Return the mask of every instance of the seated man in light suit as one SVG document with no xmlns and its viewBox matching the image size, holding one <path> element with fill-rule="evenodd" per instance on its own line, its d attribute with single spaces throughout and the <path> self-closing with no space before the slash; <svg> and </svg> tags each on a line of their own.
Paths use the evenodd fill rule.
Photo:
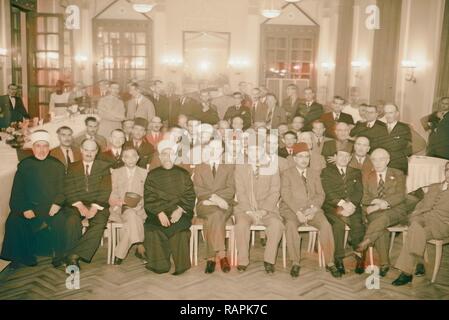
<svg viewBox="0 0 449 320">
<path fill-rule="evenodd" d="M 407 240 L 403 245 L 401 252 L 395 266 L 397 269 L 401 270 L 401 274 L 392 284 L 396 286 L 404 285 L 412 281 L 414 271 L 415 277 L 423 276 L 425 273 L 424 265 L 422 261 L 427 241 L 431 239 L 441 239 L 449 237 L 449 190 L 448 186 L 449 180 L 449 163 L 445 164 L 445 180 L 444 182 L 431 185 L 423 200 L 418 203 L 410 217 L 410 225 L 408 229 Z"/>
<path fill-rule="evenodd" d="M 320 178 L 320 173 L 309 168 L 310 156 L 310 151 L 305 143 L 299 143 L 294 146 L 294 159 L 296 166 L 288 169 L 282 173 L 282 179 L 280 212 L 285 221 L 287 244 L 287 249 L 289 257 L 292 262 L 292 268 L 290 273 L 293 278 L 298 278 L 300 269 L 300 240 L 298 232 L 298 227 L 302 224 L 308 224 L 317 228 L 320 233 L 320 242 L 324 252 L 325 260 L 327 263 L 326 269 L 331 272 L 332 276 L 337 278 L 342 276 L 334 263 L 334 239 L 331 226 L 325 216 L 321 207 L 324 201 L 325 197 Z"/>
<path fill-rule="evenodd" d="M 374 244 L 379 254 L 380 264 L 381 265 L 379 275 L 383 278 L 389 270 L 390 266 L 388 250 L 389 246 L 389 233 L 387 229 L 389 227 L 405 221 L 407 219 L 406 195 L 405 177 L 401 170 L 387 167 L 390 161 L 390 154 L 384 149 L 378 148 L 372 152 L 371 159 L 374 169 L 371 173 L 363 178 L 363 186 L 364 194 L 362 200 L 362 204 L 368 223 L 364 239 L 359 245 L 356 251 L 362 253 L 371 245 Z"/>
<path fill-rule="evenodd" d="M 128 147 L 123 150 L 122 155 L 122 159 L 125 166 L 112 171 L 112 192 L 109 199 L 110 209 L 110 221 L 123 223 L 123 227 L 119 230 L 120 234 L 120 240 L 115 250 L 114 264 L 121 264 L 123 260 L 127 255 L 129 250 L 133 244 L 138 243 L 135 254 L 138 258 L 145 259 L 144 254 L 145 250 L 143 245 L 144 235 L 144 223 L 147 216 L 144 209 L 143 204 L 144 185 L 147 175 L 147 171 L 137 166 L 137 162 L 139 158 L 137 151 L 133 148 Z M 133 194 L 140 199 L 136 205 L 126 202 L 131 200 L 127 194 L 128 192 Z M 132 200 L 137 201 L 137 199 Z"/>
<path fill-rule="evenodd" d="M 235 192 L 234 175 L 234 165 L 230 164 L 224 164 L 222 160 L 223 148 L 221 140 L 213 140 L 204 149 L 203 163 L 196 166 L 194 170 L 193 181 L 198 200 L 196 208 L 198 217 L 205 220 L 204 225 L 204 233 L 206 241 L 207 263 L 205 273 L 213 273 L 215 269 L 216 257 L 218 257 L 222 271 L 226 273 L 230 271 L 230 265 L 226 256 L 225 240 L 226 230 L 226 222 L 232 214 L 233 201 Z"/>
<path fill-rule="evenodd" d="M 235 170 L 235 180 L 237 203 L 234 209 L 234 215 L 236 220 L 235 231 L 236 242 L 238 254 L 238 265 L 237 269 L 242 272 L 246 270 L 249 263 L 249 252 L 250 230 L 251 225 L 262 225 L 266 227 L 266 233 L 267 241 L 264 256 L 264 265 L 266 273 L 274 273 L 274 266 L 277 254 L 278 246 L 284 230 L 284 226 L 279 215 L 279 210 L 277 206 L 280 195 L 280 181 L 279 170 L 275 166 L 273 171 L 264 170 L 264 174 L 261 174 L 262 169 L 268 166 L 264 149 L 257 146 L 252 145 L 248 147 L 248 163 L 237 166 Z"/>
</svg>

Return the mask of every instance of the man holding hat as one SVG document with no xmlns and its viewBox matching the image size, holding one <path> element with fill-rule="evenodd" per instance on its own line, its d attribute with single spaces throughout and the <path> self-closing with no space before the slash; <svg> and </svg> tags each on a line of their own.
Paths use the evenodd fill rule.
<svg viewBox="0 0 449 320">
<path fill-rule="evenodd" d="M 60 237 L 62 229 L 58 227 L 63 216 L 60 212 L 60 207 L 64 201 L 63 186 L 65 167 L 61 162 L 49 155 L 50 134 L 42 129 L 32 133 L 31 137 L 32 149 L 34 156 L 26 158 L 19 163 L 14 179 L 10 201 L 11 212 L 6 222 L 6 230 L 3 248 L 1 255 L 2 259 L 13 261 L 13 268 L 23 264 L 32 266 L 37 264 L 36 255 L 52 255 L 54 250 L 58 256 L 63 249 Z"/>
<path fill-rule="evenodd" d="M 294 145 L 293 149 L 293 159 L 296 165 L 288 169 L 282 173 L 281 198 L 280 208 L 281 216 L 284 218 L 286 230 L 287 249 L 289 257 L 292 262 L 292 268 L 290 273 L 293 278 L 298 278 L 300 269 L 300 238 L 298 232 L 298 227 L 303 224 L 312 226 L 318 228 L 320 236 L 319 240 L 324 253 L 324 257 L 327 264 L 326 269 L 330 272 L 333 277 L 337 278 L 341 277 L 341 273 L 334 264 L 334 240 L 331 226 L 321 209 L 325 196 L 321 183 L 319 172 L 313 170 L 309 168 L 310 158 L 310 152 L 306 143 L 299 143 Z"/>
<path fill-rule="evenodd" d="M 156 273 L 168 273 L 171 267 L 170 256 L 173 256 L 175 267 L 174 275 L 179 275 L 190 269 L 191 265 L 189 254 L 190 228 L 196 196 L 193 183 L 188 172 L 184 169 L 175 165 L 177 154 L 177 146 L 175 142 L 170 140 L 162 140 L 158 145 L 158 150 L 161 166 L 149 172 L 144 187 L 144 207 L 148 217 L 145 224 L 145 235 L 144 244 L 148 261 L 146 268 Z"/>
<path fill-rule="evenodd" d="M 140 167 L 148 170 L 150 164 L 152 159 L 155 152 L 153 145 L 149 143 L 146 139 L 146 135 L 148 124 L 148 120 L 141 118 L 135 118 L 133 128 L 131 134 L 131 139 L 124 144 L 123 148 L 135 148 L 137 151 L 139 156 L 139 160 L 137 164 Z"/>
<path fill-rule="evenodd" d="M 351 160 L 352 148 L 350 145 L 340 145 L 335 156 L 336 160 L 335 165 L 328 166 L 322 171 L 321 176 L 322 185 L 326 196 L 323 207 L 326 216 L 332 227 L 335 245 L 335 263 L 341 274 L 345 274 L 343 259 L 345 255 L 344 242 L 345 228 L 347 224 L 350 228 L 350 232 L 351 244 L 355 250 L 360 242 L 363 240 L 364 232 L 364 227 L 362 219 L 361 201 L 363 196 L 363 192 L 362 175 L 360 170 L 347 166 Z M 364 273 L 363 259 L 356 255 L 357 263 L 355 272 L 359 274 Z"/>
</svg>

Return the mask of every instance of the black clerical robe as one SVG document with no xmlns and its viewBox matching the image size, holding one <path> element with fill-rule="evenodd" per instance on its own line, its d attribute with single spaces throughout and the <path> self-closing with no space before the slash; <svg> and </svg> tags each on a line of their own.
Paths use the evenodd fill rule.
<svg viewBox="0 0 449 320">
<path fill-rule="evenodd" d="M 64 201 L 63 186 L 65 167 L 60 161 L 50 156 L 43 160 L 38 159 L 33 156 L 20 161 L 14 179 L 10 201 L 11 211 L 6 223 L 5 238 L 1 255 L 3 259 L 28 265 L 36 265 L 36 255 L 52 255 L 53 251 L 60 252 L 59 239 L 61 231 L 59 220 L 63 218 L 62 211 L 50 218 L 49 213 L 52 204 L 62 205 Z M 28 210 L 32 210 L 36 217 L 31 219 L 25 218 L 24 212 Z"/>
<path fill-rule="evenodd" d="M 190 174 L 184 169 L 175 165 L 171 170 L 160 167 L 153 170 L 149 173 L 145 183 L 144 192 L 144 206 L 148 217 L 145 224 L 145 240 L 144 244 L 146 249 L 148 260 L 147 268 L 159 273 L 169 272 L 171 266 L 170 259 L 170 255 L 172 255 L 177 273 L 190 269 L 189 245 L 191 220 L 193 216 L 193 211 L 196 196 Z M 178 207 L 182 208 L 184 212 L 179 220 L 168 227 L 162 226 L 157 215 L 161 212 L 164 212 L 170 220 L 172 214 Z"/>
</svg>

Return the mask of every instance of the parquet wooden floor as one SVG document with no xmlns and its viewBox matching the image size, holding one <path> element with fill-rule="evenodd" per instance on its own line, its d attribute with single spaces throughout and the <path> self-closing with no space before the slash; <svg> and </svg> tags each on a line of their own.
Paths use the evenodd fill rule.
<svg viewBox="0 0 449 320">
<path fill-rule="evenodd" d="M 431 271 L 433 270 L 434 248 L 429 245 L 429 263 L 426 277 L 414 279 L 413 283 L 399 288 L 391 285 L 391 281 L 397 277 L 400 271 L 392 269 L 386 277 L 380 280 L 380 289 L 368 290 L 365 286 L 365 280 L 369 274 L 358 275 L 353 272 L 354 260 L 351 256 L 344 260 L 348 273 L 341 279 L 333 279 L 330 274 L 319 268 L 316 253 L 312 254 L 303 253 L 303 257 L 300 278 L 293 280 L 289 274 L 289 265 L 283 270 L 281 252 L 279 252 L 275 275 L 266 275 L 263 268 L 263 249 L 257 241 L 251 252 L 251 263 L 246 272 L 240 274 L 234 267 L 229 274 L 222 273 L 218 266 L 215 274 L 209 275 L 204 274 L 205 261 L 201 260 L 198 265 L 179 277 L 170 274 L 158 275 L 146 270 L 140 260 L 133 256 L 133 248 L 128 258 L 119 266 L 106 264 L 107 247 L 100 247 L 91 264 L 82 263 L 80 290 L 68 290 L 65 285 L 66 275 L 62 270 L 53 268 L 49 258 L 42 258 L 37 267 L 26 267 L 13 271 L 7 269 L 0 274 L 0 300 L 15 299 L 90 299 L 235 299 L 374 299 L 449 299 L 449 246 L 444 247 L 443 262 L 436 283 L 430 284 Z M 394 263 L 402 245 L 401 237 L 397 237 L 392 257 Z M 204 257 L 204 244 L 201 240 L 199 258 Z"/>
</svg>

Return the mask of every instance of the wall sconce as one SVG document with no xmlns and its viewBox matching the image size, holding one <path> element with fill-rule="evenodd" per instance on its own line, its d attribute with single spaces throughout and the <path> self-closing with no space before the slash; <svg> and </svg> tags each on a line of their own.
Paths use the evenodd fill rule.
<svg viewBox="0 0 449 320">
<path fill-rule="evenodd" d="M 404 68 L 406 71 L 405 81 L 416 83 L 416 78 L 414 74 L 414 70 L 417 66 L 417 64 L 415 61 L 407 60 L 403 60 L 401 64 L 402 68 Z"/>
<path fill-rule="evenodd" d="M 79 54 L 74 57 L 76 63 L 79 65 L 80 69 L 84 70 L 85 69 L 85 65 L 88 59 L 87 55 Z"/>
<path fill-rule="evenodd" d="M 361 69 L 366 67 L 368 66 L 368 62 L 364 61 L 360 61 L 358 60 L 356 61 L 352 61 L 351 64 L 352 68 L 355 70 L 354 77 L 357 79 L 361 79 L 362 77 L 361 73 L 360 72 Z"/>
<path fill-rule="evenodd" d="M 165 57 L 162 62 L 167 68 L 170 72 L 176 73 L 181 67 L 183 64 L 183 59 L 179 57 Z"/>
<path fill-rule="evenodd" d="M 235 73 L 236 75 L 240 75 L 248 66 L 249 65 L 249 61 L 245 59 L 230 59 L 228 63 L 228 67 L 232 69 Z"/>
<path fill-rule="evenodd" d="M 321 67 L 322 67 L 324 71 L 324 75 L 325 77 L 329 77 L 332 69 L 335 67 L 335 64 L 330 62 L 323 62 L 322 64 L 321 62 Z"/>
<path fill-rule="evenodd" d="M 0 48 L 0 69 L 2 69 L 4 64 L 6 60 L 7 54 L 7 49 L 3 48 Z"/>
</svg>

